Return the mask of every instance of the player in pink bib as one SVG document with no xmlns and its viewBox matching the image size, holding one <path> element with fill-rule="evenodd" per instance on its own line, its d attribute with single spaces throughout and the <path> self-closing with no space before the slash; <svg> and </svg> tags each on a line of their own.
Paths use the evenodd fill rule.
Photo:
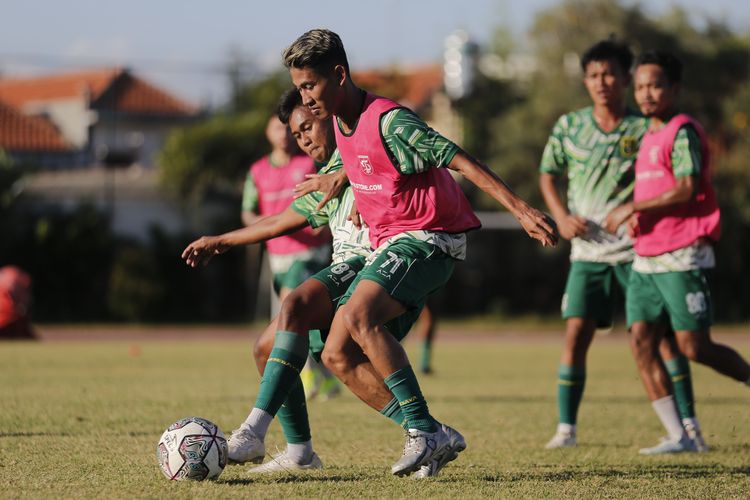
<svg viewBox="0 0 750 500">
<path fill-rule="evenodd" d="M 464 258 L 466 242 L 465 232 L 479 227 L 479 223 L 459 187 L 444 167 L 458 171 L 508 209 L 519 221 L 528 234 L 547 246 L 557 244 L 557 233 L 551 218 L 531 207 L 513 193 L 499 177 L 424 124 L 415 114 L 390 100 L 367 93 L 356 86 L 351 79 L 346 54 L 340 37 L 329 30 L 317 29 L 303 34 L 284 52 L 284 62 L 307 107 L 322 120 L 332 116 L 338 146 L 360 215 L 369 228 L 374 251 L 344 297 L 333 321 L 323 354 L 324 363 L 345 383 L 352 377 L 343 361 L 353 356 L 366 356 L 401 408 L 408 430 L 402 457 L 390 468 L 395 475 L 406 475 L 428 466 L 437 469 L 455 458 L 467 446 L 460 433 L 431 417 L 413 370 L 401 344 L 389 329 L 388 323 L 422 307 L 427 296 L 445 284 L 456 261 Z M 306 342 L 306 332 L 295 332 L 300 343 Z"/>
<path fill-rule="evenodd" d="M 682 426 L 674 401 L 668 375 L 657 354 L 661 331 L 655 326 L 666 318 L 670 321 L 680 348 L 689 359 L 706 365 L 727 376 L 750 385 L 750 365 L 734 350 L 711 340 L 712 305 L 706 270 L 715 266 L 713 244 L 720 236 L 720 214 L 711 182 L 709 153 L 703 128 L 692 118 L 676 111 L 682 64 L 671 53 L 647 52 L 638 60 L 635 76 L 635 98 L 643 114 L 650 118 L 650 126 L 641 143 L 637 160 L 634 200 L 613 210 L 604 222 L 607 229 L 614 232 L 622 223 L 629 223 L 635 238 L 636 253 L 626 297 L 627 322 L 631 330 L 631 346 L 649 399 L 668 433 L 668 438 L 655 447 L 641 449 L 642 455 L 695 451 Z"/>
</svg>

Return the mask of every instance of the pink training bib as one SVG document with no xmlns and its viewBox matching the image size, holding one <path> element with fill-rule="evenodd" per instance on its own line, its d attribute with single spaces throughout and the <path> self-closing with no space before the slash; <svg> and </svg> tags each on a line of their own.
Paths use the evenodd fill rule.
<svg viewBox="0 0 750 500">
<path fill-rule="evenodd" d="M 336 142 L 344 163 L 344 168 L 353 190 L 358 210 L 370 229 L 371 244 L 376 248 L 389 238 L 397 234 L 412 230 L 426 230 L 453 233 L 461 233 L 481 226 L 460 187 L 445 168 L 430 168 L 423 173 L 404 175 L 392 162 L 381 135 L 380 122 L 382 114 L 401 106 L 396 102 L 367 93 L 355 131 L 349 136 L 343 134 L 335 122 Z"/>
<path fill-rule="evenodd" d="M 689 246 L 701 238 L 707 238 L 717 241 L 720 236 L 720 212 L 711 181 L 709 154 L 705 133 L 699 123 L 688 115 L 681 114 L 674 117 L 661 129 L 655 132 L 647 132 L 641 143 L 635 166 L 636 177 L 633 200 L 638 201 L 654 198 L 671 189 L 677 184 L 673 173 L 671 157 L 676 136 L 681 127 L 688 124 L 694 127 L 700 137 L 701 145 L 701 167 L 696 196 L 688 202 L 662 211 L 638 214 L 638 227 L 634 247 L 637 254 L 643 256 L 654 256 Z"/>
<path fill-rule="evenodd" d="M 298 155 L 293 157 L 288 164 L 278 167 L 271 164 L 267 157 L 258 160 L 250 168 L 250 173 L 257 190 L 260 215 L 274 215 L 282 212 L 289 207 L 294 200 L 294 190 L 295 185 L 305 180 L 305 174 L 316 173 L 313 160 L 305 156 Z M 278 237 L 267 241 L 266 246 L 270 254 L 277 255 L 285 255 L 300 252 L 326 244 L 329 239 L 327 234 L 319 235 L 313 234 L 312 229 L 308 227 L 290 235 Z"/>
</svg>

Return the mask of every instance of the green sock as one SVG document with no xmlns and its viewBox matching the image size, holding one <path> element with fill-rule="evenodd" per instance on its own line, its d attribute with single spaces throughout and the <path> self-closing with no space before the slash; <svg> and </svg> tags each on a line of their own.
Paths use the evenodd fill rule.
<svg viewBox="0 0 750 500">
<path fill-rule="evenodd" d="M 379 412 L 393 421 L 400 426 L 404 428 L 404 416 L 398 401 L 395 397 Z"/>
<path fill-rule="evenodd" d="M 277 413 L 277 416 L 287 443 L 303 443 L 311 440 L 311 435 L 304 390 L 300 379 L 298 379 Z"/>
<path fill-rule="evenodd" d="M 431 347 L 432 343 L 430 339 L 425 339 L 422 345 L 421 358 L 420 370 L 424 373 L 431 371 Z"/>
<path fill-rule="evenodd" d="M 585 367 L 580 367 L 562 364 L 559 366 L 558 379 L 558 397 L 559 419 L 560 423 L 565 423 L 575 425 L 577 420 L 577 414 L 584 390 L 586 374 L 585 373 Z"/>
<path fill-rule="evenodd" d="M 309 342 L 307 335 L 298 335 L 292 332 L 278 331 L 275 337 L 274 345 L 267 361 L 254 407 L 261 409 L 275 416 L 299 379 L 299 373 L 306 361 Z"/>
<path fill-rule="evenodd" d="M 384 382 L 389 389 L 398 401 L 405 421 L 409 429 L 417 429 L 426 432 L 434 432 L 438 429 L 435 420 L 430 416 L 427 404 L 422 394 L 416 377 L 411 366 L 407 365 L 406 367 L 398 370 L 385 378 Z"/>
<path fill-rule="evenodd" d="M 692 384 L 690 367 L 688 359 L 684 355 L 680 355 L 675 358 L 664 361 L 668 373 L 671 379 L 674 391 L 674 395 L 677 405 L 679 414 L 681 419 L 690 418 L 695 418 L 695 404 Z"/>
</svg>

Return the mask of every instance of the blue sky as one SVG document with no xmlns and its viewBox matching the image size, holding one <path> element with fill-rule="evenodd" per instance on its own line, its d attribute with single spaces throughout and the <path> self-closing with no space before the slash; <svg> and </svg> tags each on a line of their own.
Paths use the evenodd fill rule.
<svg viewBox="0 0 750 500">
<path fill-rule="evenodd" d="M 281 50 L 303 32 L 314 27 L 327 27 L 341 34 L 354 69 L 397 64 L 425 63 L 440 60 L 443 38 L 456 29 L 464 29 L 479 42 L 487 41 L 497 25 L 511 28 L 520 38 L 530 25 L 536 12 L 557 4 L 557 0 L 377 0 L 371 2 L 334 0 L 241 1 L 237 0 L 133 0 L 115 2 L 108 0 L 0 0 L 0 72 L 6 76 L 56 71 L 60 69 L 110 65 L 125 65 L 195 103 L 220 104 L 226 96 L 226 80 L 221 71 L 232 48 L 252 60 L 259 73 L 279 67 Z M 681 5 L 697 13 L 726 20 L 737 30 L 750 32 L 750 13 L 745 0 L 653 0 L 641 3 L 648 12 L 662 12 L 673 5 Z M 378 6 L 369 11 L 367 5 Z"/>
</svg>

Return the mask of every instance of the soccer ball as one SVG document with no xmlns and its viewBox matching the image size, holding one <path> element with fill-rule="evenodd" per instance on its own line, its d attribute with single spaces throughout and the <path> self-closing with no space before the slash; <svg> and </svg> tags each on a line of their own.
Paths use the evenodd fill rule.
<svg viewBox="0 0 750 500">
<path fill-rule="evenodd" d="M 171 480 L 194 480 L 215 479 L 220 475 L 226 465 L 228 453 L 227 442 L 223 433 L 216 425 L 208 420 L 197 417 L 188 417 L 175 422 L 166 429 L 160 438 L 157 448 L 157 459 L 161 470 L 166 477 Z"/>
</svg>

